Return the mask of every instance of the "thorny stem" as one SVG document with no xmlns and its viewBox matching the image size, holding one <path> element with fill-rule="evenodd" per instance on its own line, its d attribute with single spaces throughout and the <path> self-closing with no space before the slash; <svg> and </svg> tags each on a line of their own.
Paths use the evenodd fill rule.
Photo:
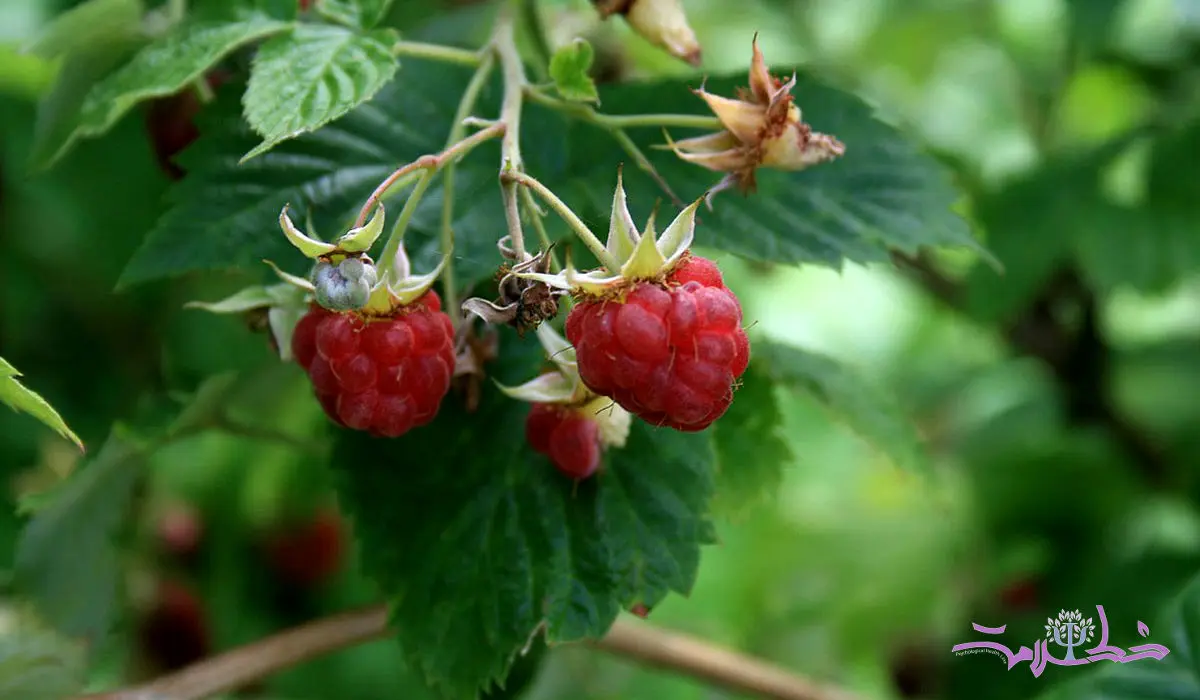
<svg viewBox="0 0 1200 700">
<path fill-rule="evenodd" d="M 651 176 L 677 207 L 682 208 L 686 205 L 672 190 L 643 152 L 629 137 L 622 127 L 612 125 L 614 117 L 600 113 L 588 105 L 564 101 L 531 87 L 526 92 L 527 97 L 532 101 L 564 113 L 597 127 L 608 133 L 636 163 L 639 168 Z M 717 128 L 722 128 L 718 120 Z"/>
<path fill-rule="evenodd" d="M 365 204 L 359 215 L 357 226 L 361 226 L 369 212 L 378 201 L 378 196 L 387 189 L 388 180 L 398 179 L 397 173 L 406 174 L 422 168 L 425 171 L 410 194 L 379 259 L 386 272 L 392 270 L 392 262 L 399 249 L 405 230 L 420 201 L 435 175 L 446 165 L 462 157 L 481 144 L 491 139 L 504 135 L 506 130 L 504 124 L 495 124 L 459 141 L 436 155 L 426 155 L 399 169 L 379 186 Z"/>
<path fill-rule="evenodd" d="M 389 609 L 380 605 L 341 613 L 296 627 L 204 660 L 140 686 L 81 696 L 74 700 L 201 700 L 269 676 L 325 654 L 388 636 Z M 605 637 L 590 643 L 593 648 L 650 665 L 700 678 L 734 691 L 776 700 L 853 700 L 853 696 L 842 690 L 825 686 L 754 658 L 678 633 L 657 629 L 647 624 L 618 619 Z"/>
<path fill-rule="evenodd" d="M 601 242 L 572 210 L 547 187 L 534 178 L 526 174 L 512 171 L 502 173 L 501 178 L 513 184 L 520 184 L 532 190 L 548 204 L 571 227 L 573 231 L 605 267 L 614 274 L 619 271 L 620 265 Z"/>
<path fill-rule="evenodd" d="M 517 263 L 523 262 L 527 255 L 521 230 L 517 200 L 517 183 L 504 178 L 508 173 L 519 174 L 524 168 L 520 150 L 520 121 L 525 87 L 527 83 L 523 64 L 515 43 L 514 14 L 520 10 L 521 0 L 512 0 L 509 4 L 502 8 L 496 22 L 492 46 L 501 63 L 504 85 L 500 122 L 506 125 L 507 130 L 502 141 L 501 170 L 501 185 L 505 206 L 506 220 Z"/>
<path fill-rule="evenodd" d="M 482 53 L 454 47 L 437 44 L 418 42 L 400 41 L 393 45 L 392 51 L 393 55 L 398 57 L 403 56 L 426 59 L 439 62 L 476 67 L 482 60 Z"/>
<path fill-rule="evenodd" d="M 478 68 L 472 77 L 460 100 L 446 145 L 448 149 L 462 138 L 468 126 L 466 121 L 473 110 L 480 94 L 488 79 L 494 66 L 494 55 L 490 52 L 485 52 Z M 440 242 L 444 254 L 450 253 L 454 245 L 453 219 L 454 199 L 455 163 L 451 162 L 445 169 L 443 188 L 442 216 Z M 442 272 L 442 282 L 445 308 L 457 310 L 459 306 L 453 258 L 450 258 Z M 454 328 L 458 328 L 462 315 L 456 311 L 449 314 Z"/>
</svg>

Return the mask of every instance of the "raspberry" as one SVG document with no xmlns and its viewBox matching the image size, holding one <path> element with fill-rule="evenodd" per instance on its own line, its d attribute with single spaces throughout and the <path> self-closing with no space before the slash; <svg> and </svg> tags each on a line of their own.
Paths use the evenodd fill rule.
<svg viewBox="0 0 1200 700">
<path fill-rule="evenodd" d="M 288 526 L 269 538 L 266 543 L 267 559 L 277 574 L 289 584 L 309 588 L 327 580 L 341 568 L 343 561 L 343 521 L 336 511 L 327 509 L 318 512 L 311 521 Z"/>
<path fill-rule="evenodd" d="M 159 583 L 153 606 L 139 622 L 137 632 L 140 647 L 150 663 L 162 671 L 174 671 L 196 662 L 208 656 L 211 651 L 211 639 L 204 607 L 193 590 L 180 582 L 165 580 Z"/>
<path fill-rule="evenodd" d="M 455 361 L 454 334 L 450 318 L 441 311 L 441 299 L 431 290 L 389 318 L 363 317 L 351 312 L 335 313 L 314 305 L 295 327 L 292 339 L 292 353 L 297 362 L 308 374 L 319 402 L 330 419 L 343 427 L 366 431 L 378 437 L 397 437 L 432 420 L 449 388 Z"/>
<path fill-rule="evenodd" d="M 590 390 L 613 399 L 619 405 L 647 422 L 689 432 L 703 430 L 724 414 L 733 401 L 733 382 L 745 372 L 749 359 L 749 340 L 741 327 L 742 311 L 736 296 L 726 287 L 719 270 L 712 261 L 689 254 L 660 284 L 646 281 L 636 283 L 622 300 L 601 300 L 580 302 L 571 310 L 566 323 L 567 338 L 575 346 L 580 376 Z"/>
<path fill-rule="evenodd" d="M 650 608 L 643 604 L 639 603 L 634 605 L 629 609 L 631 613 L 641 618 L 646 619 L 650 613 Z"/>
<path fill-rule="evenodd" d="M 539 453 L 548 456 L 559 471 L 572 479 L 580 480 L 588 478 L 600 468 L 602 449 L 599 425 L 580 410 L 554 404 L 536 403 L 532 407 L 526 421 L 526 438 L 532 448 Z"/>
</svg>

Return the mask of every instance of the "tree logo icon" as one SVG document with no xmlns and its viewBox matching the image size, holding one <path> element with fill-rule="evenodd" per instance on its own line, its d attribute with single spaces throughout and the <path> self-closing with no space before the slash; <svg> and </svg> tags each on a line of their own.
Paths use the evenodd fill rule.
<svg viewBox="0 0 1200 700">
<path fill-rule="evenodd" d="M 1054 643 L 1066 648 L 1066 655 L 1063 660 L 1075 660 L 1074 648 L 1081 645 L 1085 642 L 1092 640 L 1095 627 L 1092 618 L 1083 619 L 1081 612 L 1077 610 L 1072 611 L 1060 610 L 1057 619 L 1048 618 L 1045 627 L 1047 639 L 1053 639 Z"/>
</svg>

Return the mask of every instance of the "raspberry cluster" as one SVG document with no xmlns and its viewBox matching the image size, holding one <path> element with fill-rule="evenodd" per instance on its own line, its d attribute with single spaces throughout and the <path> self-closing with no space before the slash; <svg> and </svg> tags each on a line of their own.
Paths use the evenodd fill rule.
<svg viewBox="0 0 1200 700">
<path fill-rule="evenodd" d="M 749 340 L 741 326 L 742 310 L 737 298 L 725 285 L 719 269 L 711 260 L 689 254 L 661 282 L 639 281 L 621 298 L 582 301 L 571 310 L 566 322 L 566 338 L 574 345 L 581 379 L 595 393 L 610 397 L 620 406 L 649 423 L 688 432 L 703 430 L 724 414 L 732 402 L 734 382 L 745 372 L 749 359 Z"/>
<path fill-rule="evenodd" d="M 366 431 L 378 437 L 396 437 L 432 421 L 449 389 L 455 361 L 454 333 L 450 318 L 441 309 L 441 300 L 432 289 L 414 302 L 399 309 L 390 317 L 365 317 L 352 312 L 334 313 L 314 304 L 294 329 L 292 351 L 297 362 L 307 372 L 324 411 L 335 423 L 348 428 Z"/>
<path fill-rule="evenodd" d="M 601 438 L 598 424 L 578 408 L 572 408 L 557 404 L 534 403 L 528 415 L 525 428 L 527 442 L 537 452 L 549 457 L 556 468 L 562 473 L 574 479 L 584 479 L 592 475 L 600 466 L 602 454 Z"/>
</svg>

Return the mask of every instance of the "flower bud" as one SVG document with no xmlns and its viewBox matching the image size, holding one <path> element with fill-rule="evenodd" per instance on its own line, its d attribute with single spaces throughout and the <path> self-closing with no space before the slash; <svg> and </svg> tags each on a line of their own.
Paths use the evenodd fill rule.
<svg viewBox="0 0 1200 700">
<path fill-rule="evenodd" d="M 327 309 L 335 311 L 348 311 L 362 308 L 367 302 L 378 279 L 377 271 L 368 257 L 347 257 L 335 264 L 327 260 L 320 260 L 313 269 L 312 280 L 315 298 L 318 304 Z"/>
<path fill-rule="evenodd" d="M 686 15 L 680 0 L 593 0 L 603 19 L 614 13 L 623 15 L 634 31 L 658 47 L 694 66 L 699 66 L 702 56 L 702 50 L 695 34 L 687 21 Z"/>
</svg>

